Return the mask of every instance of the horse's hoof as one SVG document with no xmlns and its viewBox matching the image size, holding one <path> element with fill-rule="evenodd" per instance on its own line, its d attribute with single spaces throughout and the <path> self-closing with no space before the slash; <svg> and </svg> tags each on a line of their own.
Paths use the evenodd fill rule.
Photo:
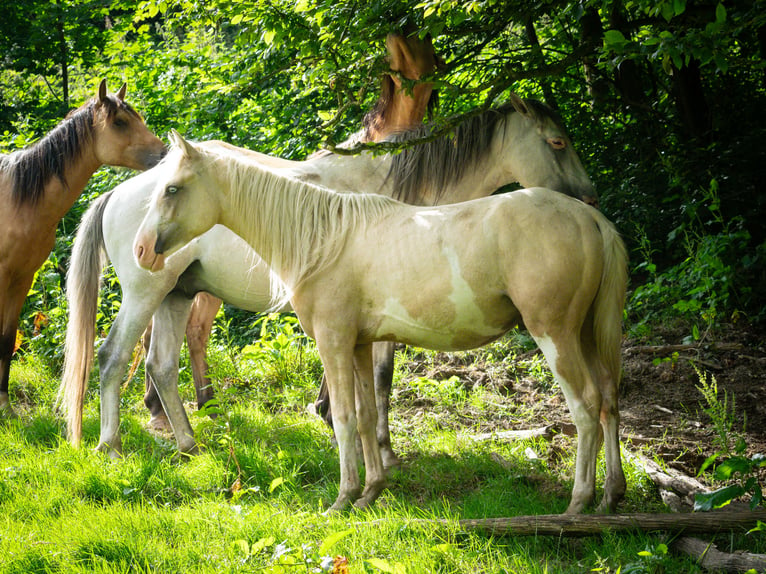
<svg viewBox="0 0 766 574">
<path fill-rule="evenodd" d="M 156 415 L 152 415 L 148 423 L 148 427 L 152 430 L 162 432 L 172 433 L 172 427 L 167 417 L 164 413 Z"/>
<path fill-rule="evenodd" d="M 178 451 L 172 455 L 171 460 L 174 463 L 188 462 L 192 458 L 200 454 L 198 447 L 196 445 L 192 448 L 184 451 Z"/>
<path fill-rule="evenodd" d="M 381 456 L 384 468 L 384 469 L 388 470 L 401 468 L 402 464 L 401 460 L 391 449 L 381 448 Z"/>
<path fill-rule="evenodd" d="M 373 484 L 366 484 L 361 497 L 355 501 L 354 506 L 359 509 L 366 508 L 375 502 L 385 488 L 386 486 L 385 481 L 380 481 Z"/>
<path fill-rule="evenodd" d="M 104 442 L 100 442 L 95 448 L 94 450 L 105 454 L 112 459 L 122 459 L 122 449 L 121 444 L 111 445 Z"/>
<path fill-rule="evenodd" d="M 9 397 L 7 393 L 0 393 L 0 420 L 12 420 L 18 418 L 18 416 L 11 406 Z"/>
</svg>

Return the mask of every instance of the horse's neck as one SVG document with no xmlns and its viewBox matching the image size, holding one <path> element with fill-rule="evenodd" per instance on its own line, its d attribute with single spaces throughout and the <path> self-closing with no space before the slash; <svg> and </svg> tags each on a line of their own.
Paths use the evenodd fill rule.
<svg viewBox="0 0 766 574">
<path fill-rule="evenodd" d="M 93 142 L 83 144 L 84 148 L 76 160 L 67 166 L 64 172 L 62 181 L 53 176 L 45 186 L 45 192 L 38 207 L 38 214 L 42 225 L 43 219 L 50 225 L 56 226 L 73 205 L 82 192 L 95 171 L 100 167 L 101 163 L 96 156 Z"/>
<path fill-rule="evenodd" d="M 388 154 L 375 156 L 368 151 L 357 155 L 342 155 L 334 154 L 303 162 L 296 162 L 302 164 L 281 172 L 302 181 L 325 187 L 334 191 L 343 192 L 378 193 L 385 195 L 392 196 L 392 190 L 386 179 L 391 159 Z"/>
<path fill-rule="evenodd" d="M 380 113 L 379 118 L 373 121 L 367 136 L 370 141 L 378 142 L 393 134 L 399 133 L 410 129 L 420 124 L 425 116 L 432 91 L 432 84 L 417 84 L 413 89 L 411 95 L 407 94 L 403 88 L 397 88 L 387 108 Z"/>
<path fill-rule="evenodd" d="M 512 170 L 513 161 L 511 158 L 515 151 L 514 143 L 506 131 L 506 125 L 502 121 L 496 125 L 493 140 L 490 145 L 490 149 L 473 165 L 464 170 L 461 178 L 448 184 L 447 188 L 442 194 L 441 203 L 456 203 L 488 196 L 501 187 L 510 183 L 518 182 L 518 177 Z M 512 118 L 506 118 L 506 123 Z"/>
</svg>

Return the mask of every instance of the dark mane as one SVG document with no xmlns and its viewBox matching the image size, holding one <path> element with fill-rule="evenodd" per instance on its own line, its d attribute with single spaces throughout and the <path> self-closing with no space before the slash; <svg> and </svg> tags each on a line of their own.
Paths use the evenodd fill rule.
<svg viewBox="0 0 766 574">
<path fill-rule="evenodd" d="M 45 187 L 52 178 L 57 178 L 66 185 L 64 176 L 67 166 L 81 158 L 84 149 L 92 142 L 94 129 L 95 109 L 98 101 L 94 98 L 68 114 L 65 119 L 39 141 L 28 148 L 14 153 L 0 159 L 0 169 L 13 172 L 12 196 L 17 205 L 28 203 L 34 205 L 39 202 L 45 192 Z M 111 119 L 121 109 L 133 114 L 138 115 L 128 104 L 110 95 L 103 102 L 107 109 L 107 118 Z"/>
<path fill-rule="evenodd" d="M 470 117 L 456 126 L 453 137 L 444 136 L 407 149 L 394 156 L 387 178 L 392 178 L 396 199 L 408 203 L 421 203 L 420 199 L 430 190 L 434 193 L 432 200 L 436 203 L 449 184 L 462 178 L 468 169 L 475 167 L 488 153 L 497 128 L 503 124 L 508 116 L 515 111 L 511 104 L 505 104 Z M 432 130 L 431 126 L 421 126 L 393 136 L 388 140 L 401 143 L 430 136 Z M 549 118 L 561 125 L 553 112 L 543 103 L 533 100 L 524 100 L 533 115 L 539 118 Z"/>
</svg>

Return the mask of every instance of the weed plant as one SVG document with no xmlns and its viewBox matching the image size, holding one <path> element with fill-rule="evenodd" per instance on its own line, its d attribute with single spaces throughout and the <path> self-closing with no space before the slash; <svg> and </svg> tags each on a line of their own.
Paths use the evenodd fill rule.
<svg viewBox="0 0 766 574">
<path fill-rule="evenodd" d="M 435 378 L 409 376 L 411 362 L 397 361 L 397 394 L 394 401 L 394 446 L 406 462 L 391 473 L 389 487 L 371 509 L 326 516 L 323 512 L 336 496 L 340 469 L 329 429 L 305 408 L 313 400 L 321 375 L 314 345 L 296 330 L 294 321 L 271 318 L 261 325 L 259 341 L 243 352 L 222 345 L 226 333 L 217 332 L 209 359 L 218 403 L 208 411 L 190 416 L 202 451 L 188 460 L 176 457 L 172 438 L 147 431 L 140 372 L 122 391 L 123 459 L 113 461 L 91 450 L 98 440 L 98 394 L 87 395 L 83 448 L 75 449 L 65 443 L 63 425 L 53 411 L 58 374 L 38 357 L 28 352 L 13 364 L 11 387 L 22 416 L 0 424 L 0 573 L 83 572 L 115 573 L 352 572 L 517 572 L 522 573 L 641 572 L 696 572 L 700 569 L 688 559 L 660 551 L 672 542 L 666 535 L 630 534 L 573 539 L 552 537 L 492 537 L 458 529 L 456 519 L 556 513 L 567 508 L 572 483 L 575 441 L 571 436 L 514 442 L 473 440 L 470 435 L 490 418 L 505 418 L 510 400 L 506 390 L 489 384 L 471 388 L 447 377 L 441 398 Z M 660 499 L 640 471 L 627 464 L 628 496 L 621 511 L 662 510 Z M 509 338 L 482 352 L 456 358 L 500 366 L 528 351 Z M 406 354 L 435 365 L 438 356 L 416 349 Z M 420 417 L 413 415 L 410 400 L 423 401 Z M 461 422 L 459 411 L 469 410 L 474 420 Z M 559 392 L 541 381 L 539 388 L 552 395 Z M 538 377 L 540 368 L 532 365 L 526 377 Z M 447 523 L 422 522 L 415 519 L 445 519 Z M 603 484 L 604 466 L 599 462 L 599 484 Z M 526 427 L 540 426 L 540 419 L 530 419 Z M 184 397 L 190 401 L 194 392 L 183 387 Z M 758 542 L 746 541 L 758 551 Z"/>
</svg>

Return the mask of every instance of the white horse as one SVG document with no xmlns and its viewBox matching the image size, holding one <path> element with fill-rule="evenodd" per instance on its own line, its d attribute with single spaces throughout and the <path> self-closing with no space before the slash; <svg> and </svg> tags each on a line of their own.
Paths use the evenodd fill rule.
<svg viewBox="0 0 766 574">
<path fill-rule="evenodd" d="M 341 463 L 340 493 L 331 508 L 338 511 L 353 502 L 361 508 L 373 502 L 385 486 L 385 473 L 375 433 L 375 403 L 372 374 L 372 342 L 395 341 L 422 347 L 449 351 L 479 347 L 501 336 L 521 320 L 540 347 L 565 396 L 579 434 L 574 488 L 568 512 L 579 512 L 595 498 L 596 459 L 600 446 L 599 423 L 603 428 L 607 472 L 602 507 L 612 511 L 626 490 L 619 448 L 617 390 L 620 368 L 621 321 L 627 280 L 627 254 L 612 224 L 598 210 L 551 190 L 535 188 L 448 206 L 414 207 L 380 195 L 336 193 L 289 178 L 249 160 L 228 154 L 219 154 L 190 144 L 173 132 L 174 147 L 161 167 L 158 184 L 135 240 L 135 255 L 142 268 L 160 271 L 171 254 L 219 223 L 243 237 L 279 277 L 305 332 L 316 340 L 328 383 Z M 357 428 L 363 445 L 366 479 L 362 497 L 354 447 Z M 170 390 L 157 386 L 161 397 Z"/>
<path fill-rule="evenodd" d="M 268 269 L 246 243 L 226 228 L 216 227 L 174 256 L 162 273 L 150 274 L 137 266 L 132 255 L 132 241 L 145 212 L 147 200 L 163 170 L 154 170 L 125 182 L 95 202 L 83 218 L 74 247 L 68 277 L 70 312 L 62 389 L 68 420 L 70 442 L 79 443 L 83 398 L 93 358 L 93 340 L 99 277 L 105 261 L 100 254 L 104 247 L 117 272 L 123 292 L 121 309 L 99 353 L 101 381 L 101 433 L 98 448 L 115 455 L 121 451 L 119 432 L 119 386 L 133 349 L 150 317 L 155 313 L 152 342 L 145 367 L 153 379 L 165 378 L 165 386 L 176 383 L 181 343 L 191 296 L 203 290 L 245 310 L 264 311 L 271 307 Z M 594 197 L 593 187 L 563 128 L 541 103 L 513 97 L 509 106 L 477 115 L 458 127 L 454 138 L 443 137 L 394 156 L 365 153 L 357 156 L 324 155 L 305 162 L 283 160 L 216 142 L 201 144 L 204 148 L 253 159 L 300 180 L 339 190 L 374 192 L 400 197 L 414 204 L 454 203 L 487 196 L 503 184 L 516 181 L 526 186 L 542 185 L 586 199 Z M 388 423 L 388 402 L 392 378 L 393 346 L 383 343 L 383 380 L 378 393 L 379 420 L 378 433 L 388 466 L 397 463 L 391 447 Z M 174 404 L 164 403 L 180 452 L 194 452 L 195 444 L 191 427 L 177 395 L 165 398 Z"/>
</svg>

